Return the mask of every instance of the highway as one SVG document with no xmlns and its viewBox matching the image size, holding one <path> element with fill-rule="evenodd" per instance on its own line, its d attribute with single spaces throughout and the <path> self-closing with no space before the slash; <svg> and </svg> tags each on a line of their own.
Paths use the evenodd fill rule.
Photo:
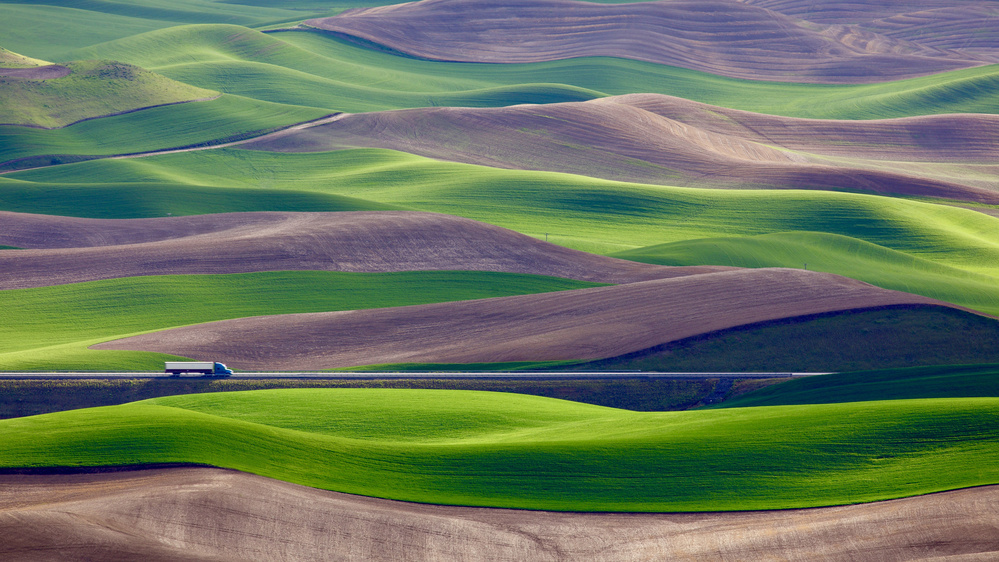
<svg viewBox="0 0 999 562">
<path fill-rule="evenodd" d="M 195 374 L 171 375 L 161 372 L 0 372 L 0 379 L 43 380 L 106 379 L 157 379 L 178 380 L 223 378 L 235 380 L 274 379 L 344 380 L 441 379 L 541 380 L 572 380 L 591 379 L 602 380 L 648 378 L 671 379 L 699 379 L 710 378 L 757 379 L 798 377 L 831 374 L 806 372 L 664 372 L 642 371 L 558 371 L 542 372 L 538 371 L 502 372 L 239 372 L 227 377 L 209 377 Z"/>
</svg>

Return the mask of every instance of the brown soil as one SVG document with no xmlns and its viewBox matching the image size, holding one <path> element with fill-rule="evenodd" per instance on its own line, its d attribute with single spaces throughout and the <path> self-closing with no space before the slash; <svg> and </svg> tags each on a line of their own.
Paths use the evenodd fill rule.
<svg viewBox="0 0 999 562">
<path fill-rule="evenodd" d="M 15 78 L 30 80 L 45 80 L 61 78 L 69 75 L 72 71 L 67 67 L 60 65 L 53 64 L 44 66 L 25 68 L 0 68 L 0 77 Z"/>
<path fill-rule="evenodd" d="M 857 30 L 872 32 L 897 40 L 915 41 L 924 46 L 970 53 L 980 56 L 999 56 L 999 11 L 992 0 L 882 0 L 875 2 L 816 2 L 812 0 L 744 0 L 746 4 L 773 10 L 792 17 L 822 24 L 833 24 L 846 33 Z"/>
<path fill-rule="evenodd" d="M 968 165 L 970 178 L 984 175 L 969 170 L 999 161 L 999 116 L 982 114 L 947 115 L 868 121 L 799 119 L 732 110 L 659 94 L 633 94 L 584 102 L 492 108 L 431 108 L 346 115 L 331 123 L 281 133 L 243 145 L 251 149 L 290 152 L 322 151 L 348 147 L 388 148 L 444 160 L 507 168 L 565 172 L 617 180 L 680 186 L 856 190 L 876 193 L 926 196 L 999 204 L 999 182 L 962 180 L 960 168 Z"/>
<path fill-rule="evenodd" d="M 273 560 L 473 560 L 477 561 L 662 560 L 927 560 L 995 560 L 999 553 L 999 487 L 989 486 L 854 506 L 762 512 L 667 514 L 562 513 L 412 504 L 322 491 L 242 473 L 210 468 L 177 468 L 100 474 L 0 475 L 0 558 L 21 560 L 198 561 Z"/>
<path fill-rule="evenodd" d="M 923 297 L 879 288 L 837 275 L 790 269 L 750 269 L 719 272 L 581 290 L 384 309 L 242 318 L 162 331 L 95 345 L 94 349 L 155 351 L 193 358 L 209 357 L 235 368 L 250 370 L 326 369 L 371 364 L 402 363 L 473 363 L 594 359 L 621 355 L 691 336 L 750 323 L 826 312 L 899 304 L 945 304 Z"/>
<path fill-rule="evenodd" d="M 306 270 L 370 272 L 435 270 L 466 270 L 526 273 L 611 283 L 621 283 L 723 270 L 719 267 L 669 268 L 594 255 L 557 246 L 496 226 L 443 214 L 396 211 L 382 212 L 298 213 L 262 212 L 128 220 L 100 220 L 0 212 L 0 244 L 27 249 L 0 252 L 0 289 L 24 288 L 144 275 L 237 273 L 261 271 Z"/>
<path fill-rule="evenodd" d="M 857 27 L 818 25 L 734 0 L 687 1 L 683 0 L 606 5 L 570 0 L 505 0 L 497 3 L 478 0 L 426 0 L 398 5 L 348 10 L 334 17 L 306 21 L 305 25 L 366 40 L 413 56 L 441 60 L 498 63 L 536 62 L 586 56 L 606 56 L 628 58 L 699 70 L 738 78 L 827 83 L 862 83 L 913 77 L 995 62 L 996 58 L 972 52 L 955 52 L 910 40 L 896 39 Z"/>
</svg>

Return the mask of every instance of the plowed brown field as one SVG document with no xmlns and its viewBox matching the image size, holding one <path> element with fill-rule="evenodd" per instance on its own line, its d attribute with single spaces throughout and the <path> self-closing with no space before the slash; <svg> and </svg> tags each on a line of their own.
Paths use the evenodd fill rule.
<svg viewBox="0 0 999 562">
<path fill-rule="evenodd" d="M 245 148 L 285 152 L 321 151 L 347 147 L 389 148 L 438 159 L 504 168 L 558 171 L 616 180 L 684 186 L 858 190 L 879 193 L 926 196 L 998 204 L 999 193 L 999 116 L 982 114 L 947 115 L 864 121 L 800 119 L 737 111 L 658 94 L 634 94 L 584 102 L 492 108 L 429 108 L 347 115 L 331 123 L 272 135 L 268 139 L 246 143 Z M 993 180 L 981 180 L 990 165 L 996 168 Z M 970 169 L 962 178 L 961 165 Z"/>
<path fill-rule="evenodd" d="M 792 17 L 823 24 L 836 24 L 839 31 L 845 35 L 868 31 L 895 39 L 915 41 L 924 46 L 968 52 L 980 56 L 999 57 L 999 13 L 994 2 L 989 0 L 921 0 L 841 1 L 817 2 L 813 0 L 744 0 L 746 4 L 773 10 Z"/>
<path fill-rule="evenodd" d="M 383 363 L 462 363 L 596 359 L 616 356 L 703 333 L 756 322 L 832 311 L 911 303 L 946 304 L 925 297 L 882 289 L 837 275 L 790 269 L 750 269 L 719 272 L 573 291 L 372 310 L 269 316 L 222 321 L 162 331 L 95 345 L 94 349 L 154 351 L 188 357 L 210 357 L 236 368 L 251 370 L 323 369 Z"/>
<path fill-rule="evenodd" d="M 499 63 L 535 62 L 586 56 L 620 57 L 671 65 L 739 78 L 824 83 L 861 83 L 913 77 L 994 62 L 996 58 L 970 51 L 957 52 L 856 28 L 815 24 L 734 0 L 687 1 L 683 0 L 604 5 L 570 0 L 505 0 L 500 2 L 476 0 L 425 0 L 403 4 L 348 10 L 334 17 L 310 20 L 305 25 L 366 40 L 421 58 L 455 61 Z"/>
<path fill-rule="evenodd" d="M 999 554 L 999 487 L 983 487 L 855 506 L 763 512 L 676 514 L 596 514 L 525 511 L 412 504 L 322 491 L 242 473 L 208 468 L 176 468 L 102 474 L 0 475 L 0 558 L 12 560 L 197 561 L 361 560 L 592 561 L 667 560 L 923 560 L 927 559 L 994 560 Z"/>
<path fill-rule="evenodd" d="M 718 267 L 669 268 L 594 255 L 553 245 L 500 227 L 448 215 L 415 212 L 243 213 L 128 220 L 99 220 L 0 212 L 0 244 L 27 249 L 0 252 L 0 289 L 25 288 L 144 275 L 237 273 L 262 271 L 305 270 L 371 272 L 437 270 L 469 270 L 526 273 L 611 283 L 623 283 L 723 270 Z"/>
</svg>

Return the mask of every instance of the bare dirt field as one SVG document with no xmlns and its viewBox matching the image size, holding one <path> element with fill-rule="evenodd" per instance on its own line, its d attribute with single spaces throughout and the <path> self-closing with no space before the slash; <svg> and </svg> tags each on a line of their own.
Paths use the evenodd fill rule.
<svg viewBox="0 0 999 562">
<path fill-rule="evenodd" d="M 999 161 L 999 115 L 969 114 L 858 121 L 789 118 L 728 109 L 659 94 L 634 94 L 582 102 L 490 108 L 430 108 L 346 115 L 331 123 L 279 133 L 245 144 L 244 148 L 283 152 L 323 151 L 351 147 L 387 148 L 444 160 L 505 168 L 566 172 L 614 180 L 682 186 L 740 188 L 840 189 L 889 194 L 927 196 L 999 204 L 999 181 L 987 179 L 987 168 Z"/>
<path fill-rule="evenodd" d="M 895 39 L 915 41 L 924 46 L 968 52 L 988 56 L 999 56 L 999 15 L 994 2 L 987 0 L 897 0 L 834 2 L 816 2 L 812 0 L 744 0 L 746 4 L 773 10 L 792 17 L 816 23 L 835 25 L 845 34 L 858 30 L 872 32 Z"/>
<path fill-rule="evenodd" d="M 550 244 L 510 230 L 467 219 L 442 214 L 394 211 L 386 212 L 292 213 L 273 212 L 224 214 L 123 220 L 101 220 L 0 212 L 0 244 L 26 249 L 0 252 L 0 289 L 25 288 L 144 275 L 241 273 L 261 271 L 304 270 L 370 272 L 440 270 L 471 270 L 537 274 L 608 283 L 622 283 L 724 270 L 720 267 L 667 267 L 638 263 L 585 253 Z"/>
<path fill-rule="evenodd" d="M 763 512 L 664 514 L 561 513 L 412 504 L 322 491 L 233 471 L 209 468 L 169 468 L 115 473 L 0 476 L 0 558 L 13 560 L 196 561 L 371 560 L 567 561 L 572 560 L 838 560 L 863 561 L 939 560 L 984 561 L 999 557 L 999 487 L 990 486 L 854 506 Z"/>
<path fill-rule="evenodd" d="M 810 23 L 805 13 L 793 18 L 780 13 L 780 6 L 766 9 L 733 0 L 647 2 L 626 4 L 601 4 L 564 0 L 482 2 L 478 0 L 426 0 L 404 4 L 348 10 L 334 17 L 308 20 L 305 25 L 373 42 L 417 57 L 440 60 L 497 63 L 535 62 L 586 56 L 621 57 L 682 67 L 739 78 L 824 83 L 866 83 L 913 77 L 999 61 L 991 52 L 957 51 L 917 42 L 918 37 L 898 39 L 853 25 Z M 931 28 L 937 18 L 921 22 L 919 28 Z M 973 27 L 977 22 L 971 17 L 962 26 Z"/>
<path fill-rule="evenodd" d="M 572 291 L 371 310 L 267 316 L 221 321 L 157 332 L 94 345 L 94 349 L 154 351 L 188 357 L 212 357 L 232 367 L 249 370 L 327 369 L 360 365 L 394 363 L 464 363 L 593 359 L 617 356 L 688 337 L 745 324 L 825 312 L 901 304 L 934 304 L 950 306 L 925 297 L 883 289 L 836 275 L 791 269 L 749 269 L 718 272 Z"/>
<path fill-rule="evenodd" d="M 32 80 L 44 80 L 60 78 L 67 76 L 71 73 L 70 69 L 61 65 L 52 64 L 50 65 L 26 68 L 0 68 L 0 77 L 14 78 Z"/>
</svg>

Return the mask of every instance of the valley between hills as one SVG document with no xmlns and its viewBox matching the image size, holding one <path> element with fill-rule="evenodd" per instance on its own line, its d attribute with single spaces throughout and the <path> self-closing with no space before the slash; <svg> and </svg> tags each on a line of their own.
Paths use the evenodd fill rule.
<svg viewBox="0 0 999 562">
<path fill-rule="evenodd" d="M 428 0 L 392 5 L 372 0 L 198 0 L 4 3 L 0 46 L 0 372 L 28 372 L 27 380 L 0 380 L 0 556 L 7 559 L 316 560 L 962 559 L 987 560 L 999 554 L 999 423 L 999 10 L 991 1 L 829 2 L 750 0 L 619 2 Z M 454 382 L 436 378 L 313 383 L 252 380 L 254 371 L 394 372 L 634 372 L 620 381 Z M 32 379 L 31 373 L 70 371 L 162 371 L 164 361 L 222 361 L 236 372 L 233 380 L 81 381 Z M 642 380 L 642 371 L 717 373 L 688 381 Z M 752 382 L 738 373 L 832 373 Z"/>
</svg>

